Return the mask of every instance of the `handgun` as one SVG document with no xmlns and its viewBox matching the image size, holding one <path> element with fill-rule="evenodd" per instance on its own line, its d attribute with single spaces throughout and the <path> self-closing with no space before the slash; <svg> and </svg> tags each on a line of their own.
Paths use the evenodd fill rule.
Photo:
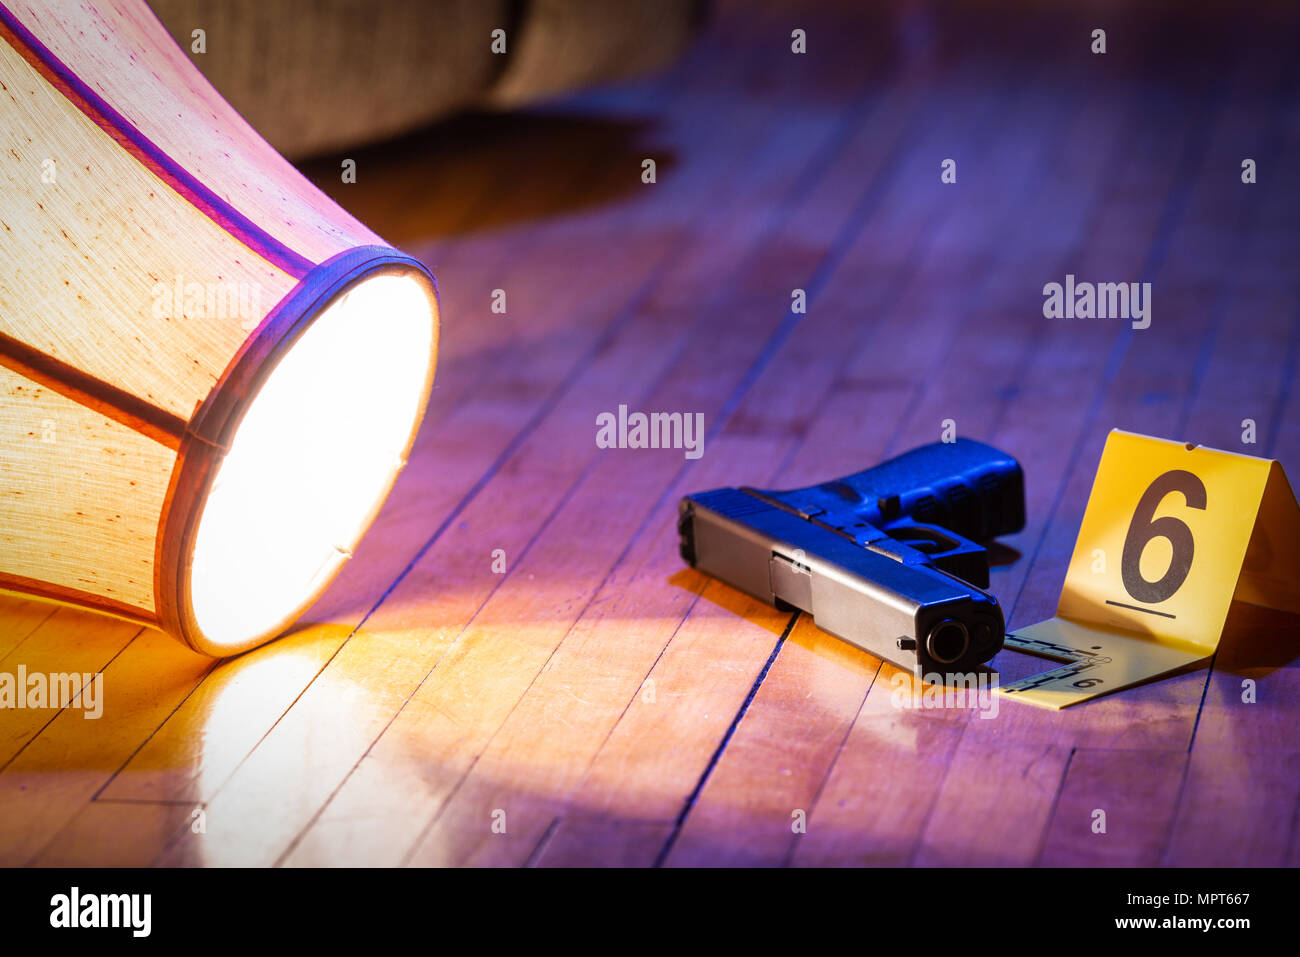
<svg viewBox="0 0 1300 957">
<path fill-rule="evenodd" d="M 730 486 L 687 496 L 679 504 L 680 554 L 688 564 L 780 609 L 809 612 L 817 626 L 924 679 L 935 674 L 969 673 L 1001 650 L 1005 634 L 1003 612 L 990 592 L 987 541 L 1023 529 L 1025 518 L 1023 471 L 1015 458 L 979 441 L 959 439 L 922 446 L 859 473 L 787 492 Z"/>
</svg>

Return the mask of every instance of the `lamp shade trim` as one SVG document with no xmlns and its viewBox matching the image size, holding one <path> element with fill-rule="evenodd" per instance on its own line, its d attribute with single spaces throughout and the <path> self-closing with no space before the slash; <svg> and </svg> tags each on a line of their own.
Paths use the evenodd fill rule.
<svg viewBox="0 0 1300 957">
<path fill-rule="evenodd" d="M 60 604 L 88 609 L 148 627 L 158 627 L 158 618 L 144 609 L 118 601 L 106 596 L 76 589 L 51 582 L 42 581 L 12 573 L 0 571 L 0 591 L 17 595 L 32 596 Z"/>
<path fill-rule="evenodd" d="M 25 27 L 4 4 L 0 2 L 0 36 L 47 81 L 125 150 L 179 195 L 255 254 L 295 278 L 303 278 L 315 266 L 311 261 L 262 229 L 215 193 L 170 157 L 77 76 Z"/>
<path fill-rule="evenodd" d="M 276 357 L 284 351 L 315 317 L 321 306 L 353 281 L 387 266 L 416 270 L 427 279 L 436 295 L 436 279 L 421 262 L 390 247 L 360 246 L 341 252 L 317 266 L 276 305 L 238 351 L 208 397 L 196 411 L 185 431 L 190 438 L 221 451 L 228 451 L 230 439 L 252 394 L 274 367 Z"/>
<path fill-rule="evenodd" d="M 148 437 L 173 450 L 178 450 L 186 428 L 184 420 L 130 393 L 31 347 L 0 331 L 0 365 L 50 389 Z"/>
<path fill-rule="evenodd" d="M 155 565 L 155 589 L 160 626 L 201 653 L 222 657 L 261 644 L 295 619 L 310 603 L 310 599 L 265 635 L 250 640 L 238 649 L 218 648 L 206 640 L 195 618 L 188 591 L 195 541 L 205 501 L 237 429 L 259 391 L 297 339 L 334 298 L 360 280 L 387 273 L 414 274 L 427 283 L 433 312 L 433 346 L 421 405 L 402 457 L 403 464 L 423 415 L 436 364 L 438 323 L 437 288 L 433 275 L 422 263 L 389 247 L 367 246 L 345 250 L 316 267 L 274 308 L 233 359 L 210 394 L 197 409 L 183 437 L 162 512 Z"/>
</svg>

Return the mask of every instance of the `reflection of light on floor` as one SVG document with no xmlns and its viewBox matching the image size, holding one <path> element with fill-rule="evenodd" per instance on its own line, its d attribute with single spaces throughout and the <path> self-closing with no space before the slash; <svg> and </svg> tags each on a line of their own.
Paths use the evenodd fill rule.
<svg viewBox="0 0 1300 957">
<path fill-rule="evenodd" d="M 697 604 L 684 625 L 661 617 L 607 617 L 569 625 L 544 616 L 556 597 L 540 586 L 536 599 L 497 617 L 485 613 L 465 634 L 440 638 L 433 627 L 362 630 L 329 660 L 346 631 L 317 625 L 222 665 L 175 717 L 149 760 L 156 767 L 170 754 L 172 772 L 206 808 L 206 834 L 183 833 L 162 857 L 162 864 L 344 864 L 457 863 L 503 853 L 489 826 L 495 809 L 507 811 L 512 842 L 540 841 L 558 818 L 588 815 L 634 822 L 674 821 L 684 802 L 683 781 L 695 782 L 742 703 L 736 681 L 707 681 L 709 669 L 761 666 L 777 638 L 769 626 L 711 603 Z M 768 692 L 793 705 L 787 735 L 800 735 L 798 719 L 833 708 L 850 722 L 873 676 L 876 682 L 849 744 L 892 753 L 905 762 L 923 760 L 929 742 L 954 731 L 952 711 L 911 711 L 891 705 L 889 665 L 876 675 L 876 660 L 811 626 L 801 626 L 785 647 L 784 683 Z M 778 775 L 769 751 L 789 747 L 760 727 L 748 743 L 738 734 L 729 760 L 739 774 Z M 743 790 L 728 786 L 715 795 L 710 813 L 761 810 Z M 430 614 L 399 615 L 404 625 Z M 185 754 L 184 741 L 198 742 L 197 753 Z M 660 657 L 670 636 L 675 648 Z"/>
<path fill-rule="evenodd" d="M 205 806 L 205 832 L 185 832 L 163 855 L 167 863 L 222 865 L 251 862 L 273 863 L 275 846 L 293 839 L 280 825 L 283 809 L 309 799 L 311 783 L 319 779 L 331 752 L 349 753 L 370 742 L 357 713 L 367 691 L 356 683 L 340 679 L 335 668 L 328 679 L 320 672 L 352 629 L 342 626 L 316 624 L 220 665 L 201 689 L 164 728 L 168 739 L 160 743 L 157 761 L 170 751 L 178 775 L 190 777 L 182 791 Z M 312 707 L 312 720 L 304 721 L 296 717 L 308 702 L 322 702 L 327 696 L 330 707 Z M 183 741 L 197 742 L 197 753 L 186 755 Z"/>
<path fill-rule="evenodd" d="M 856 745 L 877 754 L 891 754 L 898 760 L 913 759 L 923 764 L 933 756 L 935 746 L 944 735 L 951 734 L 954 723 L 963 723 L 975 715 L 976 709 L 969 705 L 959 706 L 961 699 L 951 693 L 945 696 L 908 672 L 886 663 L 882 667 L 853 732 Z M 928 707 L 926 701 L 944 701 L 944 707 Z"/>
<path fill-rule="evenodd" d="M 606 739 L 621 720 L 647 736 L 632 757 L 652 763 L 660 757 L 659 740 L 643 723 L 650 713 L 671 721 L 695 713 L 673 705 L 695 691 L 661 679 L 650 703 L 640 690 L 672 626 L 662 619 L 607 618 L 569 632 L 564 622 L 512 618 L 507 621 L 481 621 L 452 648 L 337 792 L 284 862 L 295 865 L 340 862 L 371 864 L 400 864 L 419 840 L 418 863 L 461 862 L 497 840 L 489 826 L 495 809 L 507 811 L 511 842 L 539 841 L 557 815 L 565 812 Z M 626 809 L 632 812 L 656 795 L 646 793 L 645 775 L 619 761 L 615 788 L 630 777 L 635 797 Z M 658 790 L 678 801 L 669 779 Z"/>
<path fill-rule="evenodd" d="M 201 724 L 201 748 L 194 785 L 194 795 L 205 798 L 215 794 L 259 741 L 323 665 L 326 654 L 344 634 L 327 635 L 314 628 L 220 665 L 207 682 L 211 686 L 201 701 L 197 701 L 187 723 Z"/>
</svg>

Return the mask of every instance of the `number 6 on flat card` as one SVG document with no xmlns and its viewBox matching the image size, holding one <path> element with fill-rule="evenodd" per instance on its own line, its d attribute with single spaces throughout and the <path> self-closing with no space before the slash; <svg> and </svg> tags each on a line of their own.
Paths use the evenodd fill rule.
<svg viewBox="0 0 1300 957">
<path fill-rule="evenodd" d="M 1217 648 L 1230 605 L 1234 599 L 1300 613 L 1300 510 L 1281 466 L 1275 461 L 1199 447 L 1115 430 L 1107 438 L 1055 617 L 1007 635 L 1007 646 L 1067 662 L 1066 666 L 998 689 L 1001 694 L 1046 707 L 1061 708 L 1143 681 L 1209 657 Z"/>
</svg>

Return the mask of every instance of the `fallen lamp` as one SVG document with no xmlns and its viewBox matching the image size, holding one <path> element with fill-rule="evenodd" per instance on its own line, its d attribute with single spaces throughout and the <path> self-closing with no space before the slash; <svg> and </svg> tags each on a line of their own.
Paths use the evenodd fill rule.
<svg viewBox="0 0 1300 957">
<path fill-rule="evenodd" d="M 369 527 L 406 461 L 431 390 L 439 335 L 434 279 L 422 264 L 390 247 L 315 188 L 256 134 L 204 79 L 141 0 L 51 4 L 5 0 L 0 5 L 0 126 L 7 135 L 0 161 L 0 589 L 87 607 L 162 629 L 202 653 L 225 657 L 280 635 L 325 590 Z"/>
</svg>

